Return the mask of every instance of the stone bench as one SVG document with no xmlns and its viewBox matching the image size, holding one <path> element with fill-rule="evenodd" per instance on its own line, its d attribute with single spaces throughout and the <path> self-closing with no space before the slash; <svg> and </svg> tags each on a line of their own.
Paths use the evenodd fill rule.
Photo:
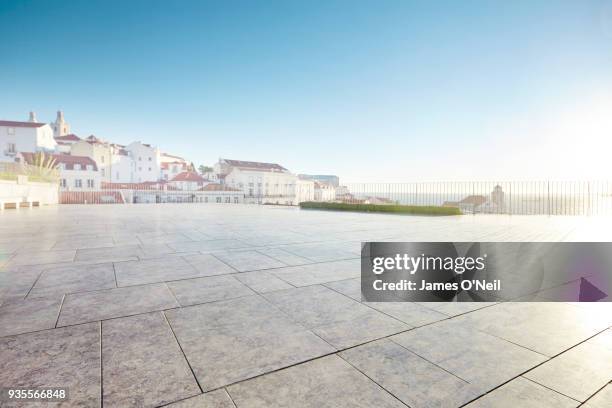
<svg viewBox="0 0 612 408">
<path fill-rule="evenodd" d="M 34 206 L 39 206 L 40 202 L 33 199 L 29 197 L 0 197 L 0 211 L 5 210 L 3 209 L 10 208 L 6 205 L 10 205 L 16 209 L 23 207 L 31 208 Z"/>
</svg>

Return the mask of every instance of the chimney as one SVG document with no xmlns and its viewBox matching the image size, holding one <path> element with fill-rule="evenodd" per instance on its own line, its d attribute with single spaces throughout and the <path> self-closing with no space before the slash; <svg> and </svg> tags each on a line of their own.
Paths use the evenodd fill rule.
<svg viewBox="0 0 612 408">
<path fill-rule="evenodd" d="M 30 111 L 29 114 L 29 122 L 36 123 L 38 122 L 36 116 L 35 112 L 34 111 Z"/>
</svg>

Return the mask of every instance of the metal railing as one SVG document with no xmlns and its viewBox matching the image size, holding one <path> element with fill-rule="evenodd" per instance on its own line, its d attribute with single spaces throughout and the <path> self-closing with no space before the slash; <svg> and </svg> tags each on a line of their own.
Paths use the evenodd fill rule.
<svg viewBox="0 0 612 408">
<path fill-rule="evenodd" d="M 392 184 L 376 184 L 358 183 L 345 185 L 346 189 L 337 189 L 335 201 L 351 203 L 394 204 L 425 206 L 451 206 L 460 208 L 464 214 L 562 215 L 612 215 L 612 182 L 606 181 L 525 181 L 503 182 L 423 182 Z"/>
<path fill-rule="evenodd" d="M 612 215 L 612 182 L 604 181 L 540 181 L 480 182 L 426 182 L 404 183 L 350 183 L 305 197 L 288 194 L 269 196 L 252 196 L 241 190 L 218 186 L 214 189 L 198 186 L 176 186 L 163 182 L 135 183 L 103 183 L 92 188 L 64 187 L 60 189 L 60 203 L 72 204 L 113 203 L 210 203 L 290 204 L 295 205 L 302 201 L 319 201 L 387 205 L 394 204 L 424 206 L 446 206 L 459 207 L 464 214 L 564 215 Z"/>
</svg>

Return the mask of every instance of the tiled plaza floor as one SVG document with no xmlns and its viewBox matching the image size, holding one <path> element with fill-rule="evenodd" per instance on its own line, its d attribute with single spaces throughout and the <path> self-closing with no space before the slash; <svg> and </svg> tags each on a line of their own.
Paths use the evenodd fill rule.
<svg viewBox="0 0 612 408">
<path fill-rule="evenodd" d="M 359 283 L 360 241 L 612 241 L 612 220 L 597 218 L 495 216 L 427 217 L 323 212 L 271 206 L 178 204 L 156 205 L 59 206 L 0 212 L 0 387 L 24 388 L 69 387 L 69 400 L 60 406 L 97 407 L 315 407 L 578 407 L 612 407 L 612 304 L 538 303 L 361 303 Z"/>
</svg>

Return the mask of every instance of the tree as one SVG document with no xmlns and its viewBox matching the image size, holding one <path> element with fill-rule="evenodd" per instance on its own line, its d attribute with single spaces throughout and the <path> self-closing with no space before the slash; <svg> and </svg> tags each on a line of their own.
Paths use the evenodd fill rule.
<svg viewBox="0 0 612 408">
<path fill-rule="evenodd" d="M 206 166 L 202 164 L 203 165 L 200 165 L 198 169 L 201 174 L 203 174 L 207 172 L 212 172 L 213 170 L 213 168 L 208 166 Z"/>
</svg>

